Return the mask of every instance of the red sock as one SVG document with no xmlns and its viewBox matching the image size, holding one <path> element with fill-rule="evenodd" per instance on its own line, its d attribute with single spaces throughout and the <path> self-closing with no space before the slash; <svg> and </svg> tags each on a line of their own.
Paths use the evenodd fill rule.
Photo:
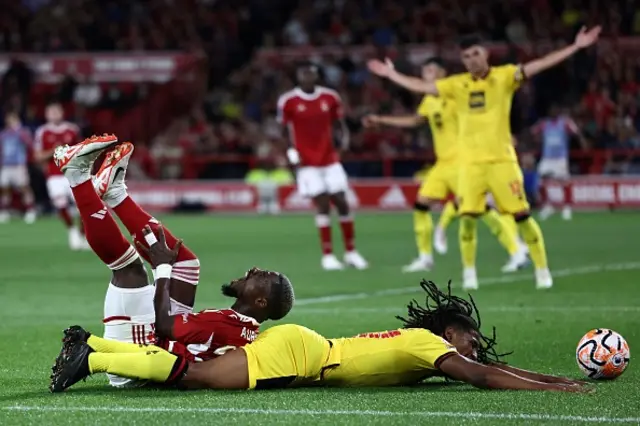
<svg viewBox="0 0 640 426">
<path fill-rule="evenodd" d="M 71 228 L 73 226 L 73 222 L 70 214 L 68 209 L 66 207 L 64 208 L 58 209 L 58 214 L 67 228 Z"/>
<path fill-rule="evenodd" d="M 117 224 L 100 198 L 96 193 L 92 181 L 88 181 L 72 188 L 75 200 L 83 222 L 87 241 L 98 257 L 112 269 L 119 269 L 131 263 L 137 256 L 132 246 L 121 232 Z"/>
<path fill-rule="evenodd" d="M 330 219 L 329 215 L 316 215 L 316 225 L 318 229 L 321 245 L 322 253 L 325 255 L 333 253 L 332 238 L 332 233 Z"/>
<path fill-rule="evenodd" d="M 355 241 L 354 243 L 355 235 L 355 231 L 353 218 L 350 216 L 340 217 L 340 225 L 342 233 L 345 250 L 348 252 L 355 250 Z"/>
<path fill-rule="evenodd" d="M 149 247 L 142 232 L 144 226 L 149 225 L 156 235 L 159 222 L 144 210 L 128 195 L 121 203 L 113 208 L 114 211 L 128 230 L 134 236 L 134 241 L 142 243 L 145 247 Z M 187 263 L 186 266 L 179 265 L 180 262 L 196 260 L 197 256 L 187 247 L 183 245 L 179 252 L 174 266 L 172 275 L 177 279 L 195 284 L 199 281 L 199 264 L 197 267 L 192 263 Z M 167 246 L 173 249 L 178 239 L 165 227 L 164 230 Z M 140 253 L 148 262 L 149 260 L 144 253 Z"/>
</svg>

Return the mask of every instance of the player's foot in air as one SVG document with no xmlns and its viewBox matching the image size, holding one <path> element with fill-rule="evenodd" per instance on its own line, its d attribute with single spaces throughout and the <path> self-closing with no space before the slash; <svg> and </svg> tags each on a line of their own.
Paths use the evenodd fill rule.
<svg viewBox="0 0 640 426">
<path fill-rule="evenodd" d="M 345 253 L 344 258 L 344 265 L 360 270 L 366 270 L 369 266 L 368 262 L 364 258 L 360 253 L 354 250 L 355 251 L 350 251 Z"/>
<path fill-rule="evenodd" d="M 572 219 L 572 211 L 570 207 L 564 207 L 562 211 L 562 219 L 568 221 Z"/>
<path fill-rule="evenodd" d="M 52 369 L 51 381 L 49 389 L 54 393 L 63 391 L 81 380 L 85 379 L 90 375 L 89 362 L 89 356 L 93 351 L 89 345 L 84 342 L 80 342 L 71 346 L 70 350 L 66 353 L 61 354 Z"/>
<path fill-rule="evenodd" d="M 105 134 L 101 136 L 93 136 L 76 145 L 72 146 L 65 145 L 57 147 L 53 156 L 56 166 L 66 175 L 67 170 L 90 171 L 92 165 L 101 152 L 108 148 L 115 146 L 118 142 L 117 136 L 113 135 Z"/>
<path fill-rule="evenodd" d="M 430 271 L 433 267 L 434 263 L 432 255 L 421 255 L 415 259 L 409 264 L 402 268 L 402 272 L 406 273 L 419 272 Z"/>
<path fill-rule="evenodd" d="M 337 258 L 334 254 L 327 254 L 323 255 L 321 263 L 323 269 L 327 271 L 343 270 L 344 266 Z"/>
<path fill-rule="evenodd" d="M 546 220 L 550 217 L 555 213 L 555 209 L 551 205 L 547 204 L 540 210 L 539 214 L 539 218 L 542 220 Z"/>
<path fill-rule="evenodd" d="M 440 254 L 446 254 L 448 250 L 448 245 L 446 233 L 440 226 L 436 226 L 434 233 L 434 238 L 433 243 L 435 251 Z"/>
<path fill-rule="evenodd" d="M 463 290 L 474 290 L 478 289 L 478 280 L 476 270 L 474 266 L 469 268 L 464 268 L 463 273 Z"/>
<path fill-rule="evenodd" d="M 105 201 L 111 201 L 116 204 L 127 196 L 127 188 L 125 184 L 125 177 L 128 164 L 134 150 L 134 145 L 129 142 L 125 142 L 118 145 L 108 152 L 103 162 L 94 179 L 94 186 L 98 195 Z"/>
<path fill-rule="evenodd" d="M 536 269 L 535 273 L 536 281 L 536 289 L 550 289 L 553 285 L 553 280 L 549 269 L 546 268 L 542 269 Z"/>
<path fill-rule="evenodd" d="M 513 255 L 510 258 L 506 264 L 501 269 L 503 273 L 515 272 L 526 267 L 529 263 L 528 251 L 520 247 L 518 251 Z"/>
</svg>

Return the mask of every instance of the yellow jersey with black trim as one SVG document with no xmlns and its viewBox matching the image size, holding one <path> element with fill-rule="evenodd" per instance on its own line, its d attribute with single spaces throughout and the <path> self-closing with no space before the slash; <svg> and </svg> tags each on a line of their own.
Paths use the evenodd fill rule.
<svg viewBox="0 0 640 426">
<path fill-rule="evenodd" d="M 427 119 L 432 133 L 434 144 L 434 149 L 437 160 L 443 162 L 453 162 L 457 160 L 458 154 L 458 147 L 457 140 L 458 126 L 455 103 L 453 99 L 449 99 L 439 96 L 426 95 L 422 100 L 417 110 L 418 115 Z"/>
<path fill-rule="evenodd" d="M 448 357 L 457 353 L 456 348 L 444 339 L 424 329 L 400 329 L 380 332 L 366 333 L 350 338 L 330 339 L 332 346 L 331 352 L 334 359 L 339 359 L 339 363 L 324 369 L 321 380 L 324 385 L 353 387 L 362 386 L 395 386 L 416 384 L 427 378 L 439 375 L 439 364 Z"/>
<path fill-rule="evenodd" d="M 456 106 L 458 125 L 458 142 L 462 161 L 468 163 L 480 163 L 510 161 L 516 161 L 516 156 L 512 141 L 510 122 L 510 112 L 514 93 L 520 86 L 524 78 L 521 66 L 511 65 L 491 67 L 485 78 L 475 78 L 469 73 L 458 74 L 438 80 L 435 84 L 441 97 L 453 100 Z"/>
</svg>

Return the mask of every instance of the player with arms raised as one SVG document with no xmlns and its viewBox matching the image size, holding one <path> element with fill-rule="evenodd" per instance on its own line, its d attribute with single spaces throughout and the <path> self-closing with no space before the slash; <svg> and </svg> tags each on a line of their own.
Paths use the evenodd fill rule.
<svg viewBox="0 0 640 426">
<path fill-rule="evenodd" d="M 26 223 L 33 223 L 36 218 L 36 212 L 34 206 L 34 197 L 31 189 L 27 165 L 29 148 L 31 148 L 32 138 L 29 130 L 23 127 L 17 113 L 10 112 L 5 115 L 5 128 L 0 134 L 0 223 L 7 222 L 10 218 L 7 210 L 11 202 L 12 190 L 20 191 L 25 212 L 24 219 Z"/>
<path fill-rule="evenodd" d="M 64 114 L 62 106 L 55 102 L 47 105 L 45 112 L 46 123 L 41 126 L 36 130 L 34 143 L 35 159 L 44 165 L 44 170 L 47 180 L 47 188 L 50 200 L 58 212 L 59 216 L 68 230 L 68 240 L 71 250 L 78 250 L 89 249 L 85 238 L 82 234 L 82 228 L 74 225 L 70 207 L 70 201 L 73 197 L 69 184 L 53 161 L 53 153 L 58 146 L 66 145 L 73 145 L 80 141 L 80 130 L 76 125 L 64 120 Z"/>
<path fill-rule="evenodd" d="M 364 117 L 363 122 L 365 127 L 378 124 L 401 127 L 416 127 L 428 120 L 433 138 L 436 163 L 430 170 L 419 190 L 417 199 L 414 206 L 414 228 L 419 257 L 403 268 L 404 272 L 430 270 L 433 265 L 432 244 L 433 224 L 430 212 L 431 206 L 445 202 L 445 206 L 433 239 L 437 252 L 446 253 L 446 240 L 445 227 L 457 213 L 457 204 L 453 201 L 446 201 L 448 194 L 458 194 L 459 165 L 458 124 L 456 107 L 453 100 L 430 95 L 425 95 L 415 115 L 407 116 L 384 116 L 372 115 Z M 519 247 L 516 234 L 503 220 L 494 209 L 488 207 L 482 218 L 491 231 L 510 254 L 509 262 L 502 268 L 503 272 L 513 272 L 523 267 L 528 261 L 526 250 Z M 446 76 L 446 71 L 442 59 L 436 57 L 426 61 L 422 68 L 422 76 L 425 82 L 433 82 Z"/>
<path fill-rule="evenodd" d="M 566 194 L 566 183 L 570 176 L 569 163 L 569 151 L 570 139 L 572 135 L 577 137 L 582 147 L 586 149 L 587 144 L 578 127 L 571 117 L 561 114 L 561 110 L 557 105 L 553 105 L 550 110 L 549 116 L 533 126 L 532 133 L 541 139 L 542 151 L 540 161 L 538 165 L 538 172 L 544 181 L 556 181 L 561 182 Z M 551 216 L 555 211 L 547 195 L 547 200 L 540 212 L 540 218 L 544 220 Z M 570 220 L 572 216 L 571 207 L 566 199 L 562 211 L 563 220 Z"/>
<path fill-rule="evenodd" d="M 331 209 L 332 203 L 337 210 L 345 247 L 344 264 L 360 269 L 366 269 L 368 264 L 355 248 L 355 238 L 354 219 L 347 202 L 348 178 L 334 146 L 334 124 L 338 124 L 342 149 L 347 150 L 349 146 L 349 133 L 343 117 L 343 108 L 341 98 L 334 90 L 318 85 L 318 71 L 316 65 L 304 64 L 297 69 L 298 86 L 280 96 L 277 104 L 278 120 L 287 130 L 291 146 L 287 153 L 290 163 L 297 167 L 297 183 L 298 191 L 302 196 L 312 198 L 316 209 L 315 221 L 319 232 L 323 255 L 321 265 L 326 270 L 341 270 L 344 266 L 333 253 L 331 222 Z"/>
<path fill-rule="evenodd" d="M 97 350 L 104 349 L 104 340 L 140 344 L 156 343 L 190 361 L 204 360 L 217 356 L 232 347 L 245 345 L 256 338 L 259 323 L 267 319 L 279 319 L 289 311 L 293 302 L 293 292 L 289 280 L 281 274 L 254 268 L 244 276 L 223 287 L 223 294 L 238 299 L 229 310 L 206 310 L 196 314 L 192 313 L 200 271 L 198 258 L 168 231 L 164 230 L 156 220 L 138 206 L 127 194 L 124 182 L 127 166 L 133 151 L 133 144 L 126 142 L 121 144 L 113 134 L 88 139 L 73 147 L 59 147 L 53 157 L 70 184 L 85 226 L 88 243 L 97 255 L 112 271 L 112 277 L 105 297 L 104 310 L 105 339 L 90 335 L 77 327 L 72 327 L 65 332 L 67 341 L 85 341 Z M 154 265 L 154 251 L 147 248 L 159 239 L 172 263 L 171 270 L 153 271 L 159 279 L 156 287 L 149 285 L 147 273 L 137 252 L 120 231 L 107 206 L 116 213 L 133 236 L 141 255 Z M 90 171 L 96 158 L 107 149 L 108 151 L 96 177 L 92 180 Z M 115 386 L 127 386 L 132 384 L 130 379 L 110 375 L 110 383 Z"/>
<path fill-rule="evenodd" d="M 465 37 L 460 44 L 462 61 L 469 72 L 456 75 L 430 83 L 398 73 L 394 68 L 392 62 L 370 61 L 368 65 L 371 71 L 415 92 L 437 95 L 456 101 L 460 126 L 459 135 L 464 165 L 459 184 L 461 227 L 460 236 L 463 267 L 463 285 L 467 290 L 479 287 L 475 267 L 477 243 L 476 218 L 484 212 L 486 193 L 491 193 L 501 211 L 513 215 L 523 238 L 529 247 L 531 257 L 536 268 L 536 288 L 550 288 L 554 282 L 548 268 L 543 236 L 539 226 L 530 213 L 530 208 L 523 190 L 523 178 L 513 146 L 510 125 L 510 113 L 513 94 L 525 80 L 567 59 L 579 50 L 596 43 L 600 32 L 600 26 L 589 30 L 582 28 L 571 45 L 523 65 L 509 65 L 490 67 L 488 60 L 488 51 L 476 36 Z"/>
</svg>

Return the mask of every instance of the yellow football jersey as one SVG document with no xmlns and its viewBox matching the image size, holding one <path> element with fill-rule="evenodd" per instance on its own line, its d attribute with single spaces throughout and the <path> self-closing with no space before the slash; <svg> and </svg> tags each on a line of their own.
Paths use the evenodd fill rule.
<svg viewBox="0 0 640 426">
<path fill-rule="evenodd" d="M 424 329 L 400 329 L 383 332 L 367 333 L 351 338 L 331 339 L 333 356 L 339 360 L 339 365 L 325 368 L 321 380 L 325 385 L 334 386 L 390 386 L 415 384 L 427 378 L 438 374 L 438 364 L 446 357 L 456 352 L 455 347 L 442 338 Z"/>
<path fill-rule="evenodd" d="M 422 100 L 417 110 L 417 114 L 428 119 L 431 131 L 434 141 L 434 150 L 438 161 L 449 162 L 457 161 L 458 150 L 457 139 L 458 125 L 454 100 L 430 95 L 426 95 Z"/>
<path fill-rule="evenodd" d="M 458 74 L 436 81 L 436 87 L 443 98 L 455 100 L 459 130 L 458 134 L 461 157 L 463 161 L 475 163 L 509 161 L 516 161 L 515 151 L 512 144 L 510 122 L 510 113 L 513 95 L 522 82 L 523 76 L 520 66 L 505 65 L 491 68 L 488 74 L 484 79 L 475 78 L 469 73 Z"/>
</svg>

